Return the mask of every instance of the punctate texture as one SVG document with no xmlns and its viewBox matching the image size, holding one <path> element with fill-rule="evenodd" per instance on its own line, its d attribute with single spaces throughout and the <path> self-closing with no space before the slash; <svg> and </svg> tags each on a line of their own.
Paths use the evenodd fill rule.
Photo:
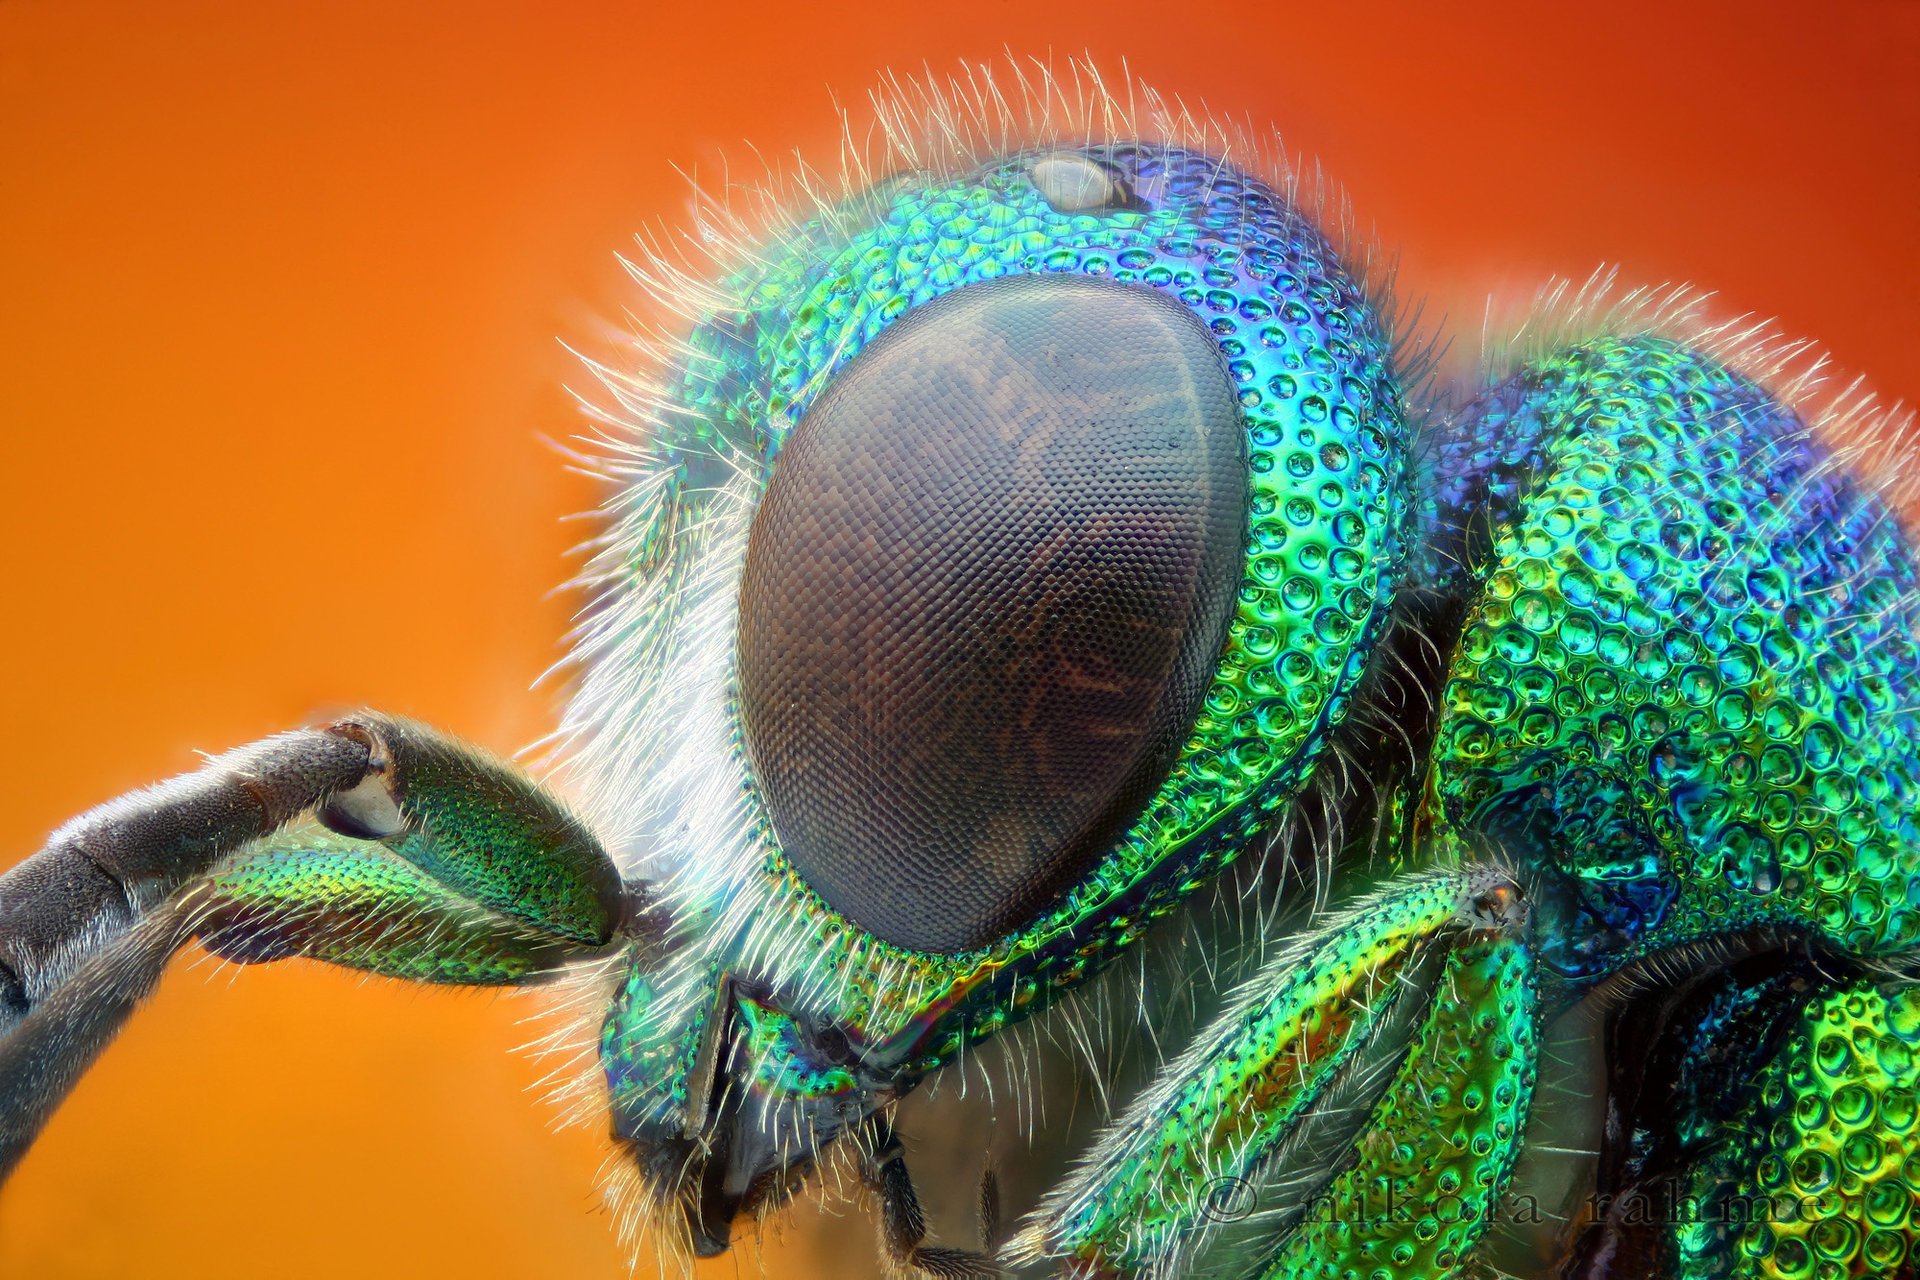
<svg viewBox="0 0 1920 1280">
<path fill-rule="evenodd" d="M 1599 973 L 1628 954 L 1763 925 L 1813 926 L 1831 943 L 1865 955 L 1906 950 L 1920 940 L 1910 868 L 1920 794 L 1919 576 L 1903 532 L 1883 501 L 1848 475 L 1787 405 L 1714 359 L 1665 338 L 1599 338 L 1538 360 L 1482 397 L 1440 455 L 1426 501 L 1437 584 L 1459 571 L 1484 575 L 1441 696 L 1430 797 L 1441 823 L 1491 830 L 1511 853 L 1548 849 L 1576 886 L 1578 917 L 1547 930 L 1549 954 L 1570 973 Z"/>
<path fill-rule="evenodd" d="M 1912 987 L 1862 981 L 1815 998 L 1794 1020 L 1777 1054 L 1762 1068 L 1749 1092 L 1747 1105 L 1715 1126 L 1706 1145 L 1711 1154 L 1697 1166 L 1685 1188 L 1692 1214 L 1675 1229 L 1679 1273 L 1689 1276 L 1745 1275 L 1767 1280 L 1831 1277 L 1846 1280 L 1914 1274 L 1913 1224 L 1920 1215 L 1920 1053 L 1920 993 Z"/>
<path fill-rule="evenodd" d="M 891 327 L 847 366 L 798 424 L 781 452 L 749 542 L 739 629 L 740 716 L 756 779 L 782 850 L 826 901 L 877 936 L 906 948 L 945 952 L 981 945 L 1022 925 L 1105 852 L 1161 781 L 1191 726 L 1225 640 L 1241 569 L 1248 497 L 1245 432 L 1216 341 L 1186 306 L 1147 288 L 1085 277 L 1034 275 L 977 284 L 923 305 Z"/>
</svg>

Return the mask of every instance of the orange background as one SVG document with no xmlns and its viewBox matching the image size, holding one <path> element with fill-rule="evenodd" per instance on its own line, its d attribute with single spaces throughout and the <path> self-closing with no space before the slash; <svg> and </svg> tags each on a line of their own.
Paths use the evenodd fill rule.
<svg viewBox="0 0 1920 1280">
<path fill-rule="evenodd" d="M 818 15 L 808 5 L 133 4 L 0 0 L 0 515 L 8 609 L 0 637 L 0 864 L 26 854 L 66 816 L 217 749 L 357 703 L 410 713 L 509 751 L 551 727 L 557 692 L 528 686 L 557 655 L 572 601 L 548 595 L 595 493 L 536 437 L 577 428 L 561 384 L 584 380 L 555 337 L 598 350 L 632 296 L 611 255 L 643 224 L 680 216 L 685 170 L 833 141 L 830 88 L 858 103 L 879 70 L 1029 51 L 1091 52 L 1172 91 L 1284 130 L 1290 146 L 1320 158 L 1402 258 L 1402 289 L 1452 317 L 1471 351 L 1487 294 L 1617 261 L 1631 280 L 1690 279 L 1823 344 L 1888 396 L 1920 400 L 1920 6 L 1516 6 L 1460 13 L 1368 5 L 882 4 Z M 627 1273 L 592 1191 L 602 1148 L 591 1134 L 548 1135 L 552 1114 L 524 1092 L 539 1068 L 506 1050 L 526 1038 L 524 999 L 423 991 L 292 963 L 239 973 L 181 966 L 74 1095 L 0 1198 L 0 1276 L 619 1276 Z M 767 1255 L 771 1275 L 804 1275 L 813 1239 L 804 1229 Z M 868 1258 L 841 1254 L 823 1274 L 868 1274 Z M 702 1271 L 757 1273 L 748 1253 Z"/>
</svg>

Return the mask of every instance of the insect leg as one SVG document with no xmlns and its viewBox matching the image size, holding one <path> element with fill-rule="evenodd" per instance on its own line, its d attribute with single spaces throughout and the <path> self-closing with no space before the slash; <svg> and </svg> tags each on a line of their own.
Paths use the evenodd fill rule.
<svg viewBox="0 0 1920 1280">
<path fill-rule="evenodd" d="M 869 1124 L 870 1146 L 862 1155 L 861 1177 L 880 1202 L 882 1239 L 888 1262 L 911 1273 L 946 1280 L 992 1280 L 1004 1274 L 999 1266 L 985 1254 L 924 1243 L 928 1225 L 904 1160 L 904 1152 L 890 1123 L 877 1116 Z"/>
<path fill-rule="evenodd" d="M 976 1190 L 978 1235 L 982 1251 L 990 1255 L 999 1246 L 1002 1218 L 1002 1199 L 998 1173 L 990 1162 L 982 1175 Z"/>
<path fill-rule="evenodd" d="M 1269 960 L 1194 1043 L 1102 1138 L 1091 1159 L 1048 1197 L 1013 1246 L 1019 1261 L 1054 1258 L 1075 1276 L 1152 1276 L 1241 1271 L 1264 1258 L 1262 1274 L 1289 1275 L 1311 1256 L 1366 1274 L 1407 1248 L 1427 1265 L 1394 1273 L 1443 1275 L 1473 1241 L 1517 1149 L 1532 1065 L 1533 1005 L 1530 963 L 1516 933 L 1525 919 L 1511 883 L 1497 870 L 1466 868 L 1403 878 Z M 1401 1205 L 1458 1195 L 1461 1210 L 1443 1232 L 1416 1238 L 1407 1222 L 1354 1223 L 1370 1191 L 1391 1178 Z M 1435 1126 L 1435 1098 L 1451 1099 L 1455 1124 Z"/>
<path fill-rule="evenodd" d="M 1520 1150 L 1534 1081 L 1536 1004 L 1531 958 L 1524 944 L 1507 933 L 1493 933 L 1462 944 L 1450 955 L 1430 1012 L 1391 1085 L 1374 1109 L 1348 1163 L 1311 1203 L 1299 1223 L 1258 1273 L 1262 1280 L 1302 1277 L 1362 1277 L 1388 1273 L 1440 1279 L 1469 1274 L 1470 1252 L 1489 1227 Z"/>
</svg>

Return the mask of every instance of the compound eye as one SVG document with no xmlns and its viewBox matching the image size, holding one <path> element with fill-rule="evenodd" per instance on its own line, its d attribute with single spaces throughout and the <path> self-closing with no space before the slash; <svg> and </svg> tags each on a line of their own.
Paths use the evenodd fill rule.
<svg viewBox="0 0 1920 1280">
<path fill-rule="evenodd" d="M 1184 305 L 1141 287 L 1076 276 L 1022 276 L 969 286 L 909 311 L 849 362 L 790 432 L 754 520 L 743 577 L 737 651 L 741 725 L 754 778 L 784 857 L 830 906 L 883 940 L 919 951 L 952 952 L 983 945 L 1023 926 L 1105 855 L 1163 780 L 1192 725 L 1224 644 L 1241 571 L 1249 477 L 1238 405 L 1213 337 Z"/>
</svg>

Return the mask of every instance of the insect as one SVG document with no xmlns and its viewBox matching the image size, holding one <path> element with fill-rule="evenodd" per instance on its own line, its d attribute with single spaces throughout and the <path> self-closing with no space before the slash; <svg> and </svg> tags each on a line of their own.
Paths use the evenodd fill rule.
<svg viewBox="0 0 1920 1280">
<path fill-rule="evenodd" d="M 77 818 L 0 882 L 0 1172 L 9 1167 L 178 949 L 190 940 L 241 964 L 299 955 L 414 981 L 518 985 L 566 970 L 585 1001 L 631 1229 L 671 1252 L 723 1252 L 736 1226 L 840 1171 L 873 1201 L 887 1264 L 921 1274 L 1219 1275 L 1894 1275 L 1910 1265 L 1919 1001 L 1906 968 L 1920 928 L 1908 865 L 1915 799 L 1913 560 L 1887 499 L 1847 470 L 1839 423 L 1810 420 L 1752 345 L 1653 306 L 1578 316 L 1457 403 L 1425 396 L 1380 282 L 1317 201 L 1207 123 L 1155 99 L 1065 101 L 1044 84 L 1031 120 L 987 87 L 887 116 L 889 161 L 770 231 L 704 213 L 711 267 L 645 267 L 676 321 L 639 369 L 609 369 L 604 469 L 620 483 L 597 556 L 562 777 L 576 803 L 429 728 L 370 712 L 264 741 Z M 1303 824 L 1330 909 L 1260 944 L 1246 978 L 1028 1217 L 976 1250 L 930 1241 L 894 1108 L 933 1075 L 1084 986 L 1245 855 Z M 1583 1117 L 1548 1107 L 1558 1036 L 1603 1009 L 1601 1106 Z M 1592 1153 L 1580 1185 L 1555 1187 L 1537 1155 L 1563 1146 Z M 1495 1227 L 1545 1197 L 1552 1225 L 1516 1236 Z"/>
</svg>

